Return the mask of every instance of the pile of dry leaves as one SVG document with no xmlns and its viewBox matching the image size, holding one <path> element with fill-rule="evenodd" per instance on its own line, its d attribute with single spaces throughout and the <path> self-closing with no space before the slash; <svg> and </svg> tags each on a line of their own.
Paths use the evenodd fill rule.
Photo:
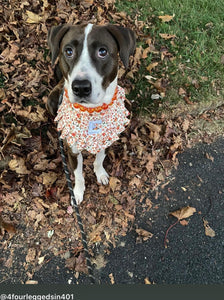
<svg viewBox="0 0 224 300">
<path fill-rule="evenodd" d="M 86 270 L 82 246 L 75 214 L 70 206 L 70 199 L 62 166 L 58 145 L 57 134 L 53 123 L 45 109 L 47 96 L 55 83 L 46 40 L 48 30 L 51 26 L 66 22 L 74 24 L 85 21 L 102 24 L 110 21 L 133 28 L 144 41 L 148 50 L 144 52 L 142 47 L 138 48 L 132 62 L 131 71 L 123 78 L 124 70 L 120 70 L 121 82 L 128 92 L 132 88 L 131 78 L 136 77 L 141 61 L 145 56 L 147 51 L 155 50 L 149 37 L 144 38 L 142 21 L 133 20 L 124 13 L 116 13 L 113 0 L 84 1 L 18 0 L 4 1 L 0 13 L 1 20 L 0 31 L 0 115 L 1 119 L 0 138 L 0 204 L 1 250 L 8 254 L 2 260 L 3 265 L 9 268 L 13 266 L 15 249 L 19 249 L 24 256 L 24 262 L 22 267 L 26 270 L 28 278 L 32 278 L 34 272 L 54 256 L 60 256 L 65 259 L 65 265 L 79 273 Z M 115 242 L 117 236 L 125 235 L 130 225 L 135 219 L 136 202 L 141 203 L 149 210 L 152 202 L 147 197 L 147 191 L 154 189 L 163 181 L 173 164 L 177 163 L 176 155 L 187 142 L 186 136 L 191 124 L 191 118 L 168 120 L 164 115 L 159 118 L 151 117 L 150 121 L 143 121 L 133 116 L 130 126 L 117 142 L 111 147 L 105 164 L 110 176 L 109 186 L 98 186 L 92 167 L 94 156 L 84 153 L 84 169 L 87 189 L 85 195 L 85 199 L 80 207 L 80 212 L 88 239 L 88 243 L 92 254 L 96 245 L 101 243 L 107 251 Z M 160 83 L 157 90 L 161 89 Z"/>
</svg>

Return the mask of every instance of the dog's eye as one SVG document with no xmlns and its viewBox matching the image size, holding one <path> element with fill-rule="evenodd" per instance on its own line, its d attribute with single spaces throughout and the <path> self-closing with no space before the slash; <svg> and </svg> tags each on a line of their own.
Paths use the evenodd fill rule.
<svg viewBox="0 0 224 300">
<path fill-rule="evenodd" d="M 108 53 L 107 49 L 106 49 L 102 47 L 102 49 L 101 47 L 98 51 L 98 57 L 103 58 L 105 58 L 106 57 Z"/>
<path fill-rule="evenodd" d="M 74 52 L 72 48 L 70 47 L 66 47 L 64 51 L 66 56 L 69 58 L 72 58 L 74 54 Z"/>
</svg>

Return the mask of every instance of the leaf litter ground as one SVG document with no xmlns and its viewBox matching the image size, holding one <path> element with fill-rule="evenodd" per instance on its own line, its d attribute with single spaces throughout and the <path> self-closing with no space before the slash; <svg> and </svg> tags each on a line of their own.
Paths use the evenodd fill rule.
<svg viewBox="0 0 224 300">
<path fill-rule="evenodd" d="M 0 68 L 1 72 L 0 91 L 0 114 L 1 120 L 0 139 L 1 143 L 0 154 L 0 204 L 1 254 L 0 261 L 4 271 L 2 281 L 7 280 L 10 269 L 23 269 L 26 278 L 32 279 L 34 273 L 56 256 L 60 256 L 65 262 L 65 266 L 75 271 L 76 277 L 81 272 L 86 272 L 86 268 L 82 245 L 75 214 L 70 204 L 70 200 L 60 155 L 56 130 L 52 120 L 45 110 L 47 96 L 55 83 L 46 40 L 48 29 L 53 25 L 68 22 L 74 24 L 81 22 L 89 22 L 103 24 L 109 21 L 132 28 L 145 44 L 145 51 L 141 46 L 137 48 L 128 73 L 121 67 L 119 73 L 120 83 L 128 92 L 134 89 L 133 77 L 138 81 L 138 71 L 143 59 L 151 52 L 163 58 L 172 59 L 172 55 L 163 49 L 158 50 L 150 38 L 144 34 L 144 24 L 136 18 L 133 20 L 124 13 L 116 11 L 113 0 L 97 1 L 65 1 L 28 1 L 4 1 L 0 13 L 1 20 L 0 31 Z M 189 115 L 169 119 L 164 113 L 159 116 L 153 115 L 144 119 L 133 114 L 129 128 L 121 135 L 121 139 L 110 147 L 105 165 L 110 177 L 109 186 L 98 186 L 92 167 L 94 156 L 84 153 L 84 169 L 86 184 L 85 200 L 80 207 L 80 212 L 86 233 L 91 254 L 95 263 L 99 262 L 94 256 L 96 248 L 100 245 L 104 253 L 109 253 L 111 245 L 115 247 L 117 238 L 126 235 L 135 219 L 136 205 L 141 205 L 144 210 L 149 210 L 153 204 L 147 196 L 149 190 L 155 190 L 165 180 L 172 167 L 178 165 L 177 154 L 192 143 L 188 138 L 188 134 L 194 126 L 194 117 Z M 152 92 L 165 96 L 166 85 L 162 78 L 154 82 L 149 75 Z M 138 228 L 139 239 L 145 240 L 152 237 L 150 233 Z M 201 117 L 204 121 L 215 112 L 202 113 Z M 25 258 L 18 263 L 15 257 L 18 252 Z M 151 71 L 156 65 L 146 67 Z M 220 107 L 220 117 L 224 110 Z M 133 106 L 139 106 L 134 101 Z"/>
</svg>

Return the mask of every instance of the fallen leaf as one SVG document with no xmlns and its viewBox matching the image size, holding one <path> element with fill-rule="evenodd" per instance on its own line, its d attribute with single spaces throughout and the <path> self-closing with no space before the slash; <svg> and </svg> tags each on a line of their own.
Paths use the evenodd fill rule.
<svg viewBox="0 0 224 300">
<path fill-rule="evenodd" d="M 4 221 L 3 220 L 1 214 L 0 217 L 0 229 L 3 228 L 10 234 L 12 234 L 16 233 L 16 229 L 14 225 L 10 223 L 8 223 Z"/>
<path fill-rule="evenodd" d="M 39 265 L 43 263 L 45 258 L 45 256 L 41 256 L 43 257 L 38 257 L 38 263 Z"/>
<path fill-rule="evenodd" d="M 184 207 L 180 209 L 170 213 L 170 215 L 174 216 L 175 217 L 179 220 L 181 220 L 189 217 L 193 215 L 196 211 L 197 210 L 193 207 L 187 206 L 188 207 Z"/>
<path fill-rule="evenodd" d="M 153 237 L 153 234 L 150 232 L 143 229 L 136 229 L 136 233 L 144 240 L 142 241 L 147 241 L 148 239 Z"/>
<path fill-rule="evenodd" d="M 41 15 L 40 17 L 39 15 L 27 10 L 25 16 L 24 14 L 24 19 L 26 23 L 34 24 L 36 23 L 40 23 L 42 19 Z"/>
<path fill-rule="evenodd" d="M 109 185 L 112 191 L 114 192 L 121 183 L 119 179 L 115 177 L 110 177 L 109 181 Z"/>
<path fill-rule="evenodd" d="M 183 127 L 184 132 L 188 132 L 186 131 L 188 130 L 190 125 L 190 121 L 187 119 L 185 119 L 182 124 L 182 129 Z"/>
<path fill-rule="evenodd" d="M 30 172 L 25 165 L 25 161 L 24 158 L 20 157 L 15 157 L 14 159 L 10 160 L 9 164 L 9 168 L 13 171 L 14 171 L 18 174 L 23 174 L 21 175 L 30 174 L 31 170 Z"/>
<path fill-rule="evenodd" d="M 144 283 L 147 284 L 151 285 L 152 284 L 148 277 L 147 276 L 144 280 Z"/>
<path fill-rule="evenodd" d="M 88 8 L 92 5 L 93 5 L 94 1 L 95 0 L 82 0 L 81 4 L 87 9 Z"/>
<path fill-rule="evenodd" d="M 168 34 L 164 34 L 160 33 L 160 35 L 159 33 L 160 37 L 166 40 L 172 39 L 176 38 L 176 35 Z"/>
<path fill-rule="evenodd" d="M 149 136 L 151 140 L 153 140 L 154 143 L 157 143 L 158 142 L 160 138 L 161 126 L 158 125 L 150 122 L 146 122 L 145 124 L 150 131 L 150 135 Z"/>
<path fill-rule="evenodd" d="M 111 284 L 115 284 L 115 282 L 114 278 L 113 273 L 110 273 L 109 276 L 111 283 Z"/>
<path fill-rule="evenodd" d="M 187 226 L 189 223 L 187 220 L 183 219 L 184 220 L 180 220 L 180 224 L 183 226 Z"/>
<path fill-rule="evenodd" d="M 175 16 L 175 14 L 171 15 L 173 16 L 169 15 L 159 16 L 158 18 L 162 20 L 162 22 L 170 22 Z"/>
<path fill-rule="evenodd" d="M 153 70 L 151 69 L 153 69 L 160 63 L 157 62 L 153 62 L 155 63 L 152 63 L 145 68 L 150 72 Z"/>
<path fill-rule="evenodd" d="M 129 183 L 130 186 L 134 186 L 135 185 L 138 189 L 142 184 L 142 183 L 140 179 L 135 176 Z"/>
<path fill-rule="evenodd" d="M 38 284 L 38 281 L 34 280 L 28 280 L 24 283 L 27 284 Z"/>
<path fill-rule="evenodd" d="M 98 270 L 105 267 L 107 263 L 106 259 L 105 261 L 105 256 L 102 254 L 97 255 L 93 260 L 92 258 L 92 262 L 95 266 L 97 270 Z"/>
<path fill-rule="evenodd" d="M 214 162 L 214 157 L 207 153 L 205 154 L 207 159 L 212 160 L 210 161 Z"/>
<path fill-rule="evenodd" d="M 27 263 L 34 262 L 34 261 L 36 257 L 36 252 L 35 248 L 29 248 L 26 256 L 26 261 Z"/>
<path fill-rule="evenodd" d="M 221 64 L 224 64 L 224 55 L 222 55 L 220 60 Z"/>
<path fill-rule="evenodd" d="M 187 94 L 186 90 L 181 87 L 182 88 L 179 88 L 178 94 L 181 96 L 185 96 Z"/>
<path fill-rule="evenodd" d="M 38 177 L 36 177 L 37 181 L 44 184 L 46 186 L 52 186 L 53 183 L 57 180 L 58 176 L 58 174 L 54 172 L 44 172 Z"/>
<path fill-rule="evenodd" d="M 215 236 L 215 232 L 209 225 L 208 221 L 204 219 L 203 218 L 203 223 L 205 230 L 205 235 L 210 237 L 214 237 Z"/>
</svg>

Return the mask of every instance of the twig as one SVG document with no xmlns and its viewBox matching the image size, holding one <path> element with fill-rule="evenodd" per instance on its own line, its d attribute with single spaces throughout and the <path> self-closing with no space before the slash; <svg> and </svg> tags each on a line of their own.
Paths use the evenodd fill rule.
<svg viewBox="0 0 224 300">
<path fill-rule="evenodd" d="M 180 220 L 178 218 L 177 220 L 174 224 L 170 225 L 171 226 L 167 229 L 164 240 L 164 247 L 167 248 L 167 241 L 166 243 L 168 233 L 172 227 L 173 228 Z"/>
</svg>

